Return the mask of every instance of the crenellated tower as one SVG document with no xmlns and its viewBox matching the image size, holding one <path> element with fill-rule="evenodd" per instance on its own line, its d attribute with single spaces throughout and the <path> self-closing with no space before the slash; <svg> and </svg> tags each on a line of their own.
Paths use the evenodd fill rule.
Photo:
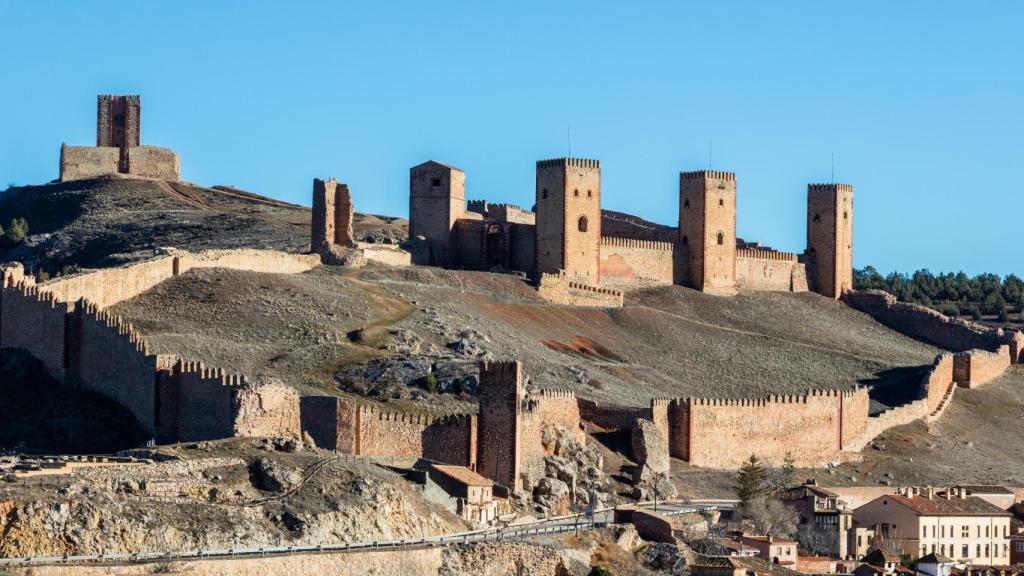
<svg viewBox="0 0 1024 576">
<path fill-rule="evenodd" d="M 600 161 L 591 159 L 561 158 L 536 162 L 536 273 L 556 273 L 563 269 L 570 279 L 596 285 L 599 281 L 600 240 L 601 236 L 601 209 L 600 204 L 601 182 Z"/>
<path fill-rule="evenodd" d="M 457 168 L 435 161 L 428 161 L 410 169 L 410 192 L 409 237 L 414 240 L 418 235 L 427 239 L 428 250 L 416 264 L 443 266 L 453 266 L 457 264 L 455 260 L 455 248 L 452 242 L 452 233 L 456 220 L 462 218 L 466 211 L 465 180 L 465 173 Z"/>
<path fill-rule="evenodd" d="M 846 184 L 808 184 L 807 219 L 807 259 L 810 266 L 814 292 L 833 298 L 839 298 L 843 292 L 853 289 L 852 240 L 853 206 L 853 186 Z"/>
<path fill-rule="evenodd" d="M 514 490 L 520 477 L 521 427 L 522 402 L 525 394 L 522 378 L 521 365 L 518 361 L 500 362 L 485 360 L 479 363 L 479 402 L 477 456 L 477 471 L 482 475 Z"/>
<path fill-rule="evenodd" d="M 97 147 L 112 147 L 120 149 L 118 171 L 122 173 L 128 173 L 129 149 L 140 146 L 141 108 L 141 98 L 137 95 L 98 95 L 97 100 Z"/>
<path fill-rule="evenodd" d="M 704 170 L 680 173 L 680 202 L 678 247 L 680 252 L 677 265 L 680 269 L 677 274 L 678 283 L 703 291 L 727 294 L 735 293 L 736 287 L 736 226 L 737 198 L 736 175 L 731 172 Z"/>
</svg>

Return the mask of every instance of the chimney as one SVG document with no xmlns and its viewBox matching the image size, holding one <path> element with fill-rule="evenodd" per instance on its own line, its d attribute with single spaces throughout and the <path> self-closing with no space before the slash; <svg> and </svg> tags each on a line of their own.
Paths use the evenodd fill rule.
<svg viewBox="0 0 1024 576">
<path fill-rule="evenodd" d="M 928 486 L 924 488 L 924 494 L 929 500 L 933 499 L 934 493 L 934 489 L 930 486 Z"/>
</svg>

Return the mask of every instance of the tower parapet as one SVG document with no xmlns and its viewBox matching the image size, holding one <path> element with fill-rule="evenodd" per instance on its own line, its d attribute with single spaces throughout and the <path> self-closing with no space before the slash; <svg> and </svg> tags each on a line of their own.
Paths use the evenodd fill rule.
<svg viewBox="0 0 1024 576">
<path fill-rule="evenodd" d="M 536 273 L 556 273 L 562 269 L 570 279 L 596 285 L 599 281 L 601 225 L 601 210 L 600 205 L 601 183 L 600 161 L 594 159 L 572 158 L 559 158 L 537 161 L 536 169 Z"/>
</svg>

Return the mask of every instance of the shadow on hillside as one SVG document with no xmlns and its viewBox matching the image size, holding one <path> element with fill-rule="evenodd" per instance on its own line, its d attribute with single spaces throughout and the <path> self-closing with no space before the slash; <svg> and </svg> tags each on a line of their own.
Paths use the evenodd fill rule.
<svg viewBox="0 0 1024 576">
<path fill-rule="evenodd" d="M 920 398 L 921 391 L 920 386 L 923 379 L 931 368 L 930 364 L 920 366 L 902 367 L 889 369 L 878 372 L 871 378 L 858 380 L 858 384 L 869 387 L 869 397 L 871 401 L 870 413 L 874 415 L 883 411 L 911 402 Z"/>
<path fill-rule="evenodd" d="M 9 348 L 0 351 L 0 452 L 32 454 L 106 454 L 142 445 L 146 437 L 132 415 L 115 402 L 98 394 L 62 385 L 48 374 L 40 361 L 23 351 Z"/>
</svg>

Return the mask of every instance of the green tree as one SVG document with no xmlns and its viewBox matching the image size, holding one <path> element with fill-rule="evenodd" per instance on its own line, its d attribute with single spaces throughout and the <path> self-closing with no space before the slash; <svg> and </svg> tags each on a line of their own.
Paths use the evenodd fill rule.
<svg viewBox="0 0 1024 576">
<path fill-rule="evenodd" d="M 761 460 L 755 455 L 751 455 L 742 465 L 738 471 L 735 492 L 740 501 L 740 506 L 745 506 L 756 500 L 763 499 L 767 494 L 767 486 L 768 474 Z"/>
<path fill-rule="evenodd" d="M 23 241 L 28 234 L 29 229 L 27 221 L 23 218 L 13 218 L 10 222 L 5 235 L 5 242 L 12 246 L 19 244 Z"/>
</svg>

